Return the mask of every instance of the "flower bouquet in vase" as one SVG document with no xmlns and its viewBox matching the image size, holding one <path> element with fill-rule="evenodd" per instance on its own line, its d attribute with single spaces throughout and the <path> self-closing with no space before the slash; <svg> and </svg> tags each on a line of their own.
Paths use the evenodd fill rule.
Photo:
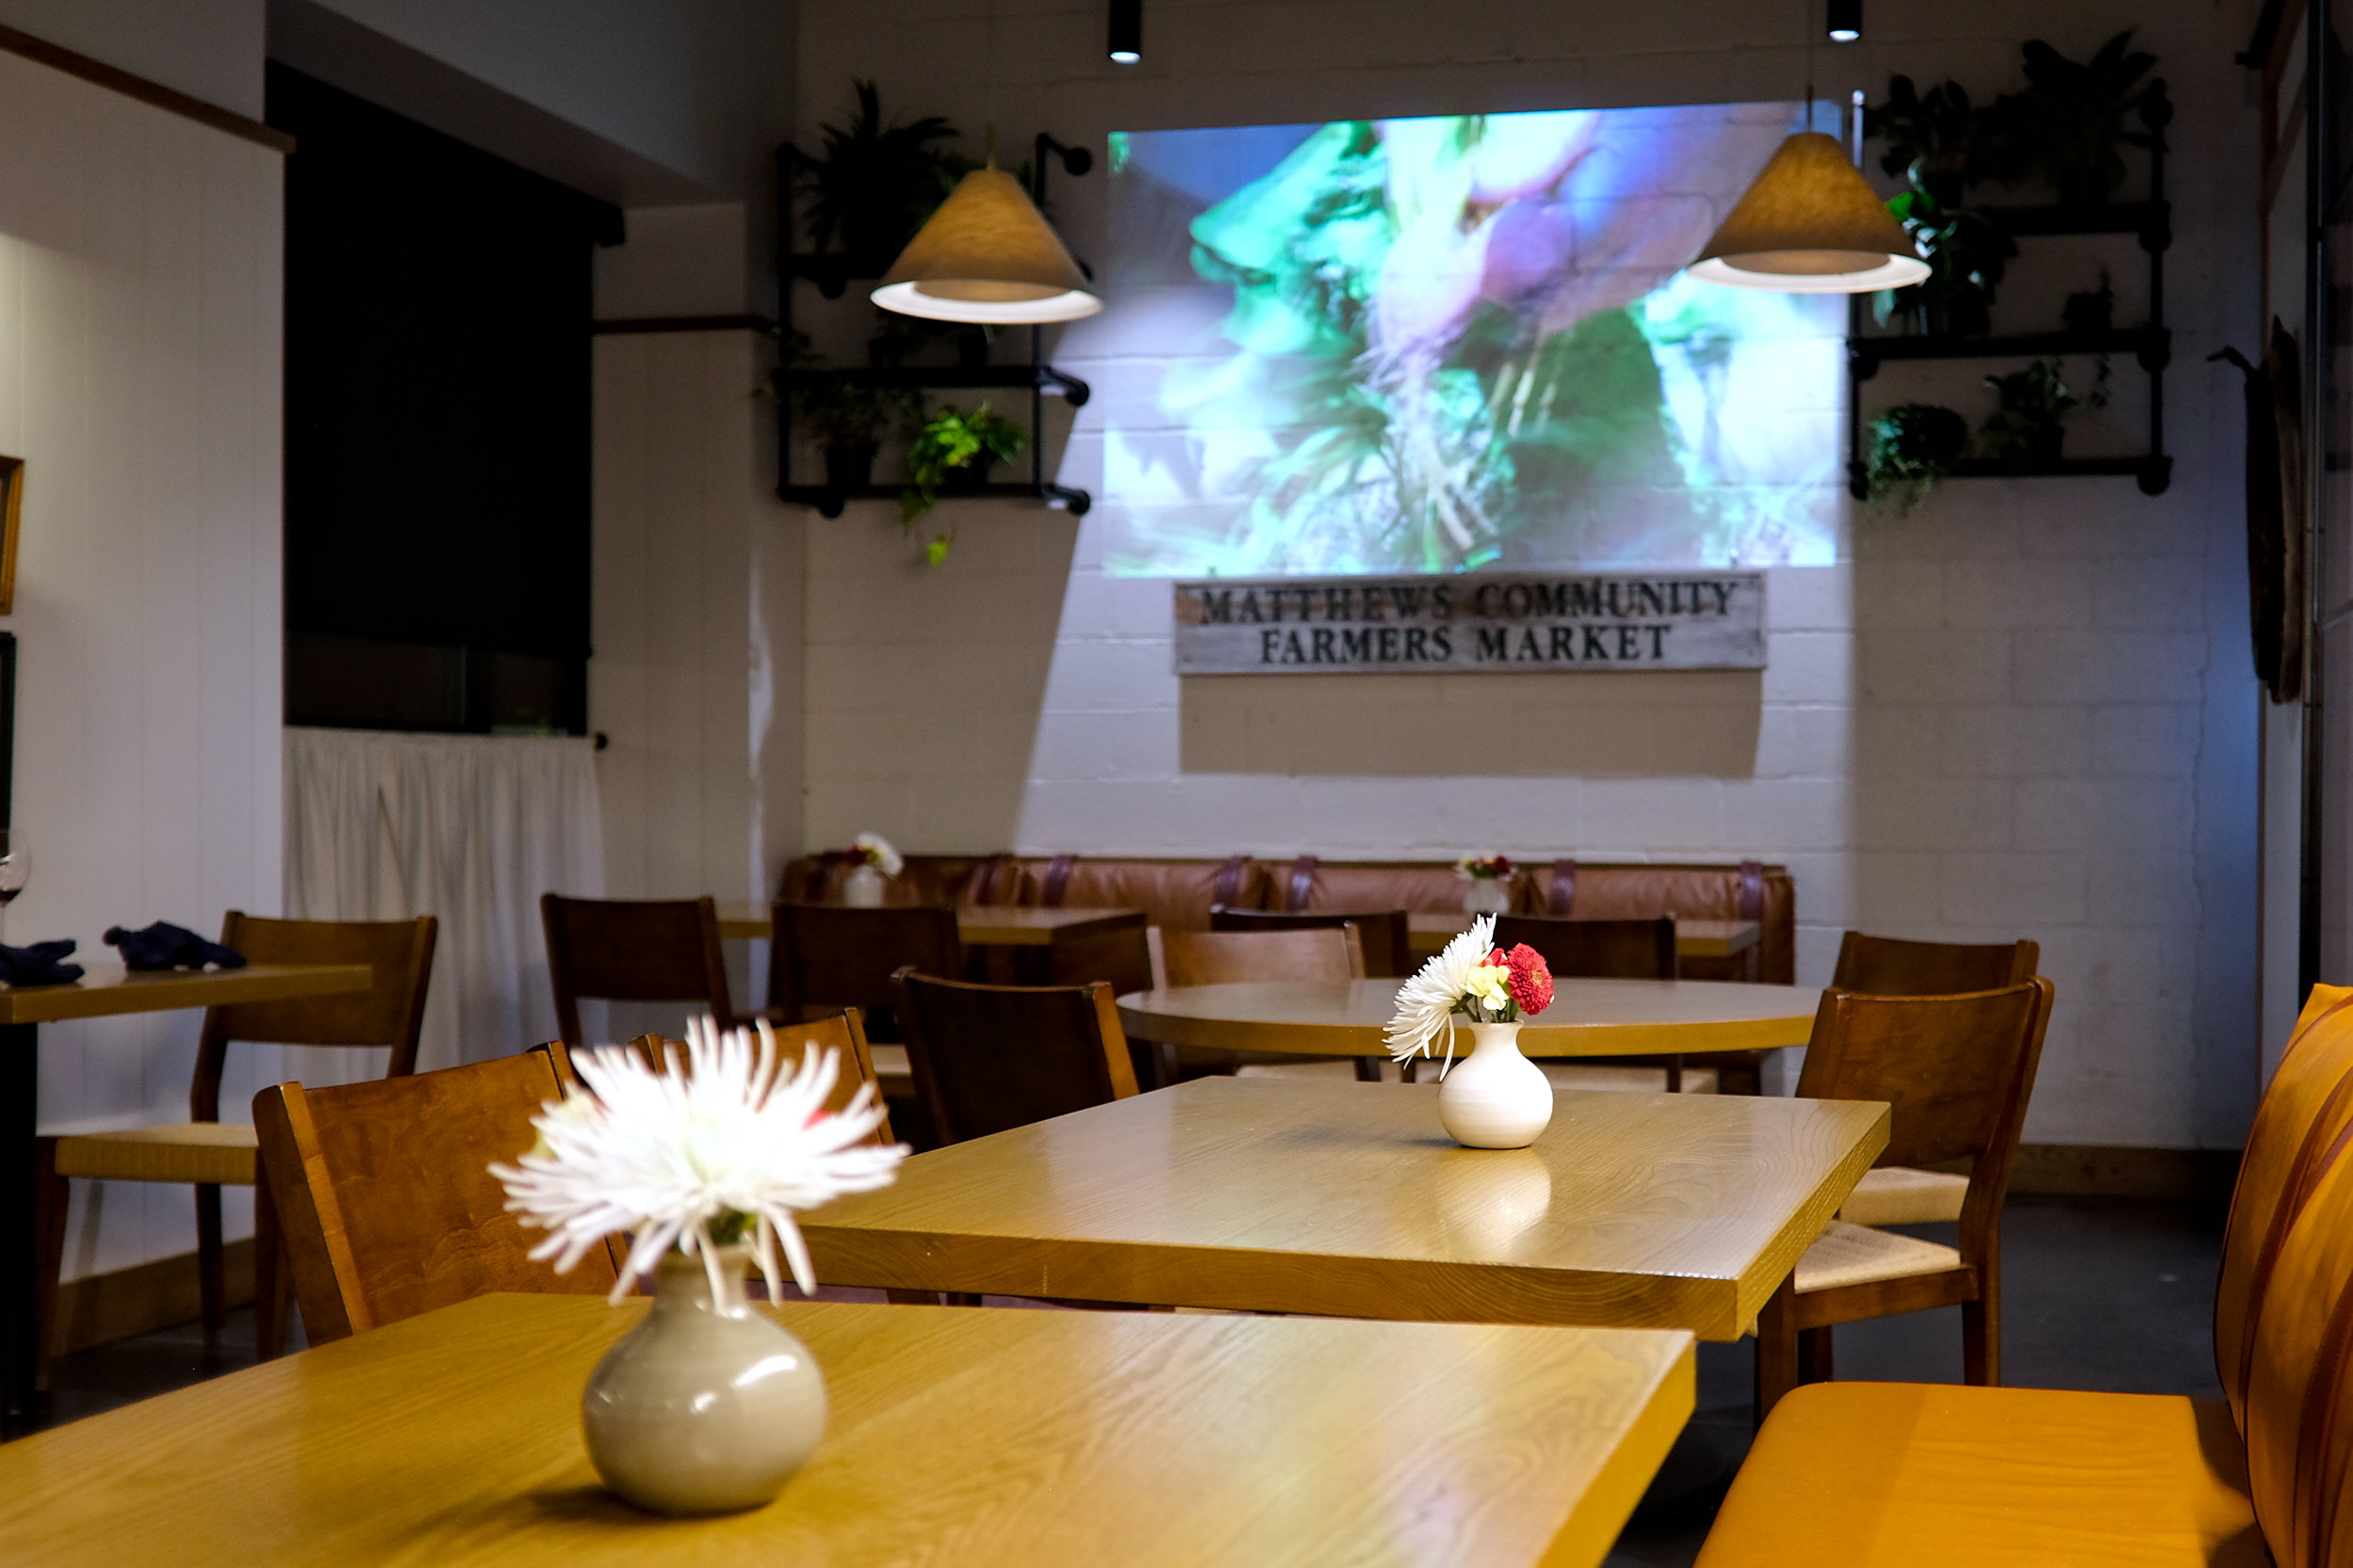
<svg viewBox="0 0 2353 1568">
<path fill-rule="evenodd" d="M 840 853 L 841 860 L 850 868 L 841 884 L 842 904 L 852 907 L 875 908 L 885 904 L 885 880 L 898 876 L 904 865 L 898 852 L 877 833 L 862 832 L 854 839 L 851 847 Z"/>
<path fill-rule="evenodd" d="M 906 1147 L 870 1143 L 885 1113 L 871 1085 L 863 1085 L 840 1112 L 825 1110 L 841 1070 L 837 1052 L 809 1049 L 788 1070 L 769 1026 L 723 1034 L 707 1016 L 690 1023 L 686 1048 L 657 1071 L 626 1047 L 574 1052 L 581 1085 L 534 1118 L 540 1141 L 511 1165 L 491 1165 L 523 1224 L 550 1233 L 530 1253 L 564 1272 L 618 1231 L 632 1239 L 610 1299 L 617 1304 L 638 1277 L 655 1275 L 659 1289 L 650 1312 L 599 1362 L 583 1395 L 583 1419 L 587 1450 L 604 1484 L 632 1503 L 664 1515 L 710 1514 L 767 1503 L 813 1451 L 824 1429 L 824 1383 L 805 1345 L 745 1301 L 745 1273 L 755 1262 L 775 1296 L 780 1249 L 802 1290 L 813 1290 L 812 1268 L 792 1215 L 841 1195 L 888 1185 Z"/>
<path fill-rule="evenodd" d="M 1396 1012 L 1385 1032 L 1393 1056 L 1401 1064 L 1421 1056 L 1435 1057 L 1439 1036 L 1447 1038 L 1438 1096 L 1440 1119 L 1448 1133 L 1467 1148 L 1524 1148 L 1544 1131 L 1552 1114 L 1552 1090 L 1543 1072 L 1519 1052 L 1517 1038 L 1523 1019 L 1543 1011 L 1553 1000 L 1553 980 L 1543 956 L 1523 943 L 1507 952 L 1493 946 L 1494 916 L 1482 915 L 1400 988 Z M 1466 1017 L 1473 1040 L 1473 1052 L 1458 1064 L 1454 1060 L 1455 1016 Z"/>
<path fill-rule="evenodd" d="M 1474 915 L 1508 913 L 1511 905 L 1511 889 L 1516 868 L 1508 856 L 1489 854 L 1467 854 L 1459 858 L 1455 868 L 1457 876 L 1466 883 L 1463 903 L 1466 914 Z"/>
</svg>

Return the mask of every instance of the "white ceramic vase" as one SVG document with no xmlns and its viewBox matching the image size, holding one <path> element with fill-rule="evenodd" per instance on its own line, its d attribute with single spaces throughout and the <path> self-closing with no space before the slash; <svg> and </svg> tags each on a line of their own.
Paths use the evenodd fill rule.
<svg viewBox="0 0 2353 1568">
<path fill-rule="evenodd" d="M 853 868 L 843 879 L 841 889 L 842 903 L 849 907 L 878 908 L 885 904 L 886 879 L 878 869 L 870 864 L 862 864 Z"/>
<path fill-rule="evenodd" d="M 583 1423 L 589 1456 L 604 1483 L 627 1501 L 656 1513 L 685 1516 L 736 1512 L 767 1504 L 808 1459 L 823 1434 L 827 1411 L 824 1380 L 807 1346 L 745 1301 L 744 1288 L 751 1249 L 733 1245 L 718 1252 L 723 1297 L 715 1301 L 704 1261 L 674 1253 L 659 1266 L 657 1296 L 644 1321 L 614 1346 L 594 1370 L 583 1396 Z"/>
<path fill-rule="evenodd" d="M 1552 1086 L 1540 1069 L 1521 1055 L 1517 1043 L 1520 1022 L 1466 1024 L 1475 1044 L 1468 1057 L 1458 1057 L 1439 1084 L 1439 1116 L 1448 1134 L 1469 1148 L 1513 1149 L 1529 1146 L 1549 1123 L 1553 1107 Z"/>
<path fill-rule="evenodd" d="M 1508 913 L 1511 903 L 1511 890 L 1508 879 L 1497 877 L 1492 878 L 1473 877 L 1468 880 L 1464 895 L 1465 913 L 1473 916 Z"/>
</svg>

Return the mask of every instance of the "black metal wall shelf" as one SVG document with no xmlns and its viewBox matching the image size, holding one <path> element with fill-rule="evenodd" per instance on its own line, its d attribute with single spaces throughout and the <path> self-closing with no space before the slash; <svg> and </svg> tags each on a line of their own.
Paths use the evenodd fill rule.
<svg viewBox="0 0 2353 1568">
<path fill-rule="evenodd" d="M 2164 256 L 2171 244 L 2170 207 L 2165 194 L 2165 130 L 2172 112 L 2162 79 L 2153 83 L 2139 112 L 2151 136 L 2149 200 L 2077 206 L 2043 205 L 1977 206 L 1968 209 L 2018 239 L 2071 235 L 2134 234 L 2148 258 L 2148 320 L 2143 326 L 2104 330 L 1966 336 L 1871 334 L 1864 331 L 1862 299 L 1850 300 L 1848 349 L 1849 390 L 1849 489 L 1857 501 L 1869 497 L 1863 432 L 1862 388 L 1887 362 L 2048 358 L 2071 355 L 2130 355 L 2149 379 L 2148 451 L 2133 456 L 2061 458 L 2022 464 L 1973 457 L 1956 464 L 1952 477 L 2130 476 L 2147 495 L 2162 494 L 2169 486 L 2173 459 L 2165 452 L 2164 374 L 2169 363 L 2172 338 L 2165 321 Z"/>
<path fill-rule="evenodd" d="M 936 499 L 1034 499 L 1081 517 L 1092 508 L 1088 491 L 1046 479 L 1044 400 L 1049 395 L 1061 397 L 1074 409 L 1084 406 L 1092 394 L 1087 381 L 1045 361 L 1042 328 L 1031 327 L 1028 363 L 941 366 L 873 366 L 829 369 L 780 369 L 772 376 L 776 392 L 778 473 L 776 494 L 789 504 L 810 505 L 825 518 L 839 517 L 849 500 L 896 500 L 904 487 L 869 484 L 851 488 L 792 482 L 792 391 L 837 380 L 861 386 L 912 391 L 1004 389 L 1027 392 L 1030 408 L 1030 478 L 1025 482 L 997 482 L 941 488 Z M 863 281 L 846 255 L 787 252 L 778 253 L 779 330 L 785 342 L 792 340 L 792 307 L 795 279 L 809 281 L 825 299 L 840 299 L 853 281 Z M 1048 159 L 1057 159 L 1073 177 L 1088 172 L 1094 161 L 1090 150 L 1066 146 L 1042 133 L 1035 138 L 1032 195 L 1043 207 Z M 790 142 L 777 151 L 777 200 L 780 230 L 789 244 L 794 230 Z"/>
</svg>

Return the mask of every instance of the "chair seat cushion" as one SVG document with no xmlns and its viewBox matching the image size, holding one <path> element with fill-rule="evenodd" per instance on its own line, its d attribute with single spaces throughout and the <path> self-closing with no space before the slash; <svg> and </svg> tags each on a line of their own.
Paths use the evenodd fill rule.
<svg viewBox="0 0 2353 1568">
<path fill-rule="evenodd" d="M 216 1123 L 186 1123 L 59 1137 L 56 1142 L 57 1175 L 73 1178 L 252 1186 L 256 1182 L 257 1139 L 251 1126 Z"/>
<path fill-rule="evenodd" d="M 1833 1221 L 1801 1256 L 1795 1271 L 1798 1293 L 1945 1272 L 1961 1267 L 1961 1256 L 1955 1248 L 1892 1232 Z"/>
<path fill-rule="evenodd" d="M 1909 1224 L 1957 1222 L 1960 1218 L 1969 1184 L 1967 1176 L 1891 1165 L 1867 1171 L 1838 1213 L 1838 1218 L 1858 1225 Z"/>
<path fill-rule="evenodd" d="M 903 1045 L 870 1044 L 869 1050 L 879 1091 L 887 1097 L 903 1097 L 912 1096 L 914 1089 L 906 1048 Z"/>
<path fill-rule="evenodd" d="M 2120 1568 L 2129 1565 L 2259 1568 L 2269 1561 L 2249 1498 L 2243 1449 L 2223 1401 L 2175 1397 L 1905 1384 L 1831 1383 L 1801 1386 L 1780 1401 L 1759 1433 L 1697 1559 L 1697 1568 Z"/>
</svg>

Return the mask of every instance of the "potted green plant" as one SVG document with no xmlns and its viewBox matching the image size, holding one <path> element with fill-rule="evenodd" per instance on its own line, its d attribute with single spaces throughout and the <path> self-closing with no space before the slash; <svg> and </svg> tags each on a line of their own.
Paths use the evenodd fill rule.
<svg viewBox="0 0 2353 1568">
<path fill-rule="evenodd" d="M 886 438 L 914 427 L 920 412 L 920 395 L 911 390 L 881 387 L 862 383 L 842 372 L 797 386 L 792 394 L 794 415 L 823 454 L 828 488 L 845 492 L 869 486 L 879 447 Z"/>
<path fill-rule="evenodd" d="M 978 490 L 996 460 L 1013 458 L 1028 448 L 1031 437 L 1027 429 L 993 412 L 985 402 L 969 413 L 947 405 L 920 429 L 911 444 L 907 460 L 910 483 L 899 495 L 903 526 L 909 525 L 930 509 L 943 491 Z M 944 528 L 925 544 L 927 563 L 936 567 L 946 558 L 953 535 Z"/>
<path fill-rule="evenodd" d="M 928 116 L 904 123 L 884 118 L 874 82 L 853 79 L 856 105 L 841 123 L 820 125 L 821 152 L 812 155 L 787 149 L 790 174 L 806 203 L 804 216 L 808 240 L 818 252 L 840 250 L 851 277 L 882 277 L 909 238 L 953 187 L 961 164 L 941 145 L 958 135 L 943 117 Z"/>
<path fill-rule="evenodd" d="M 2009 184 L 2036 178 L 2051 184 L 2061 205 L 2100 205 L 2108 202 L 2127 176 L 2121 148 L 2152 146 L 2162 134 L 2157 124 L 2146 123 L 2158 85 L 2146 79 L 2157 57 L 2131 47 L 2133 29 L 2109 39 L 2087 62 L 2070 61 L 2041 40 L 2022 45 L 2026 88 L 1999 98 L 1989 109 L 1987 172 Z M 2145 120 L 2141 129 L 2129 128 L 2128 120 L 2137 114 Z"/>
<path fill-rule="evenodd" d="M 1937 484 L 1953 473 L 1970 444 L 1966 419 L 1950 408 L 1908 402 L 1892 407 L 1873 418 L 1867 425 L 1868 452 L 1865 478 L 1869 497 L 1875 504 L 1894 500 L 1898 513 L 1907 513 L 1926 498 Z"/>
<path fill-rule="evenodd" d="M 2068 389 L 2056 360 L 2035 360 L 2023 370 L 2006 375 L 1986 376 L 1986 384 L 1995 391 L 1999 406 L 1980 428 L 1989 457 L 2020 470 L 2056 462 L 2062 455 L 2066 418 L 2078 410 L 2105 407 L 2107 363 L 2102 359 L 2094 390 L 2078 397 Z"/>
<path fill-rule="evenodd" d="M 1924 334 L 1982 334 L 1990 330 L 1992 305 L 2016 243 L 2007 232 L 1964 206 L 1966 188 L 1986 174 L 1985 117 L 1960 85 L 1948 81 L 1921 93 L 1907 75 L 1891 76 L 1886 101 L 1865 110 L 1865 134 L 1881 142 L 1881 168 L 1906 181 L 1906 187 L 1887 203 L 1931 267 L 1930 278 L 1917 286 L 1880 296 L 1875 312 L 1882 322 L 1899 313 L 1909 316 L 1912 329 Z"/>
</svg>

